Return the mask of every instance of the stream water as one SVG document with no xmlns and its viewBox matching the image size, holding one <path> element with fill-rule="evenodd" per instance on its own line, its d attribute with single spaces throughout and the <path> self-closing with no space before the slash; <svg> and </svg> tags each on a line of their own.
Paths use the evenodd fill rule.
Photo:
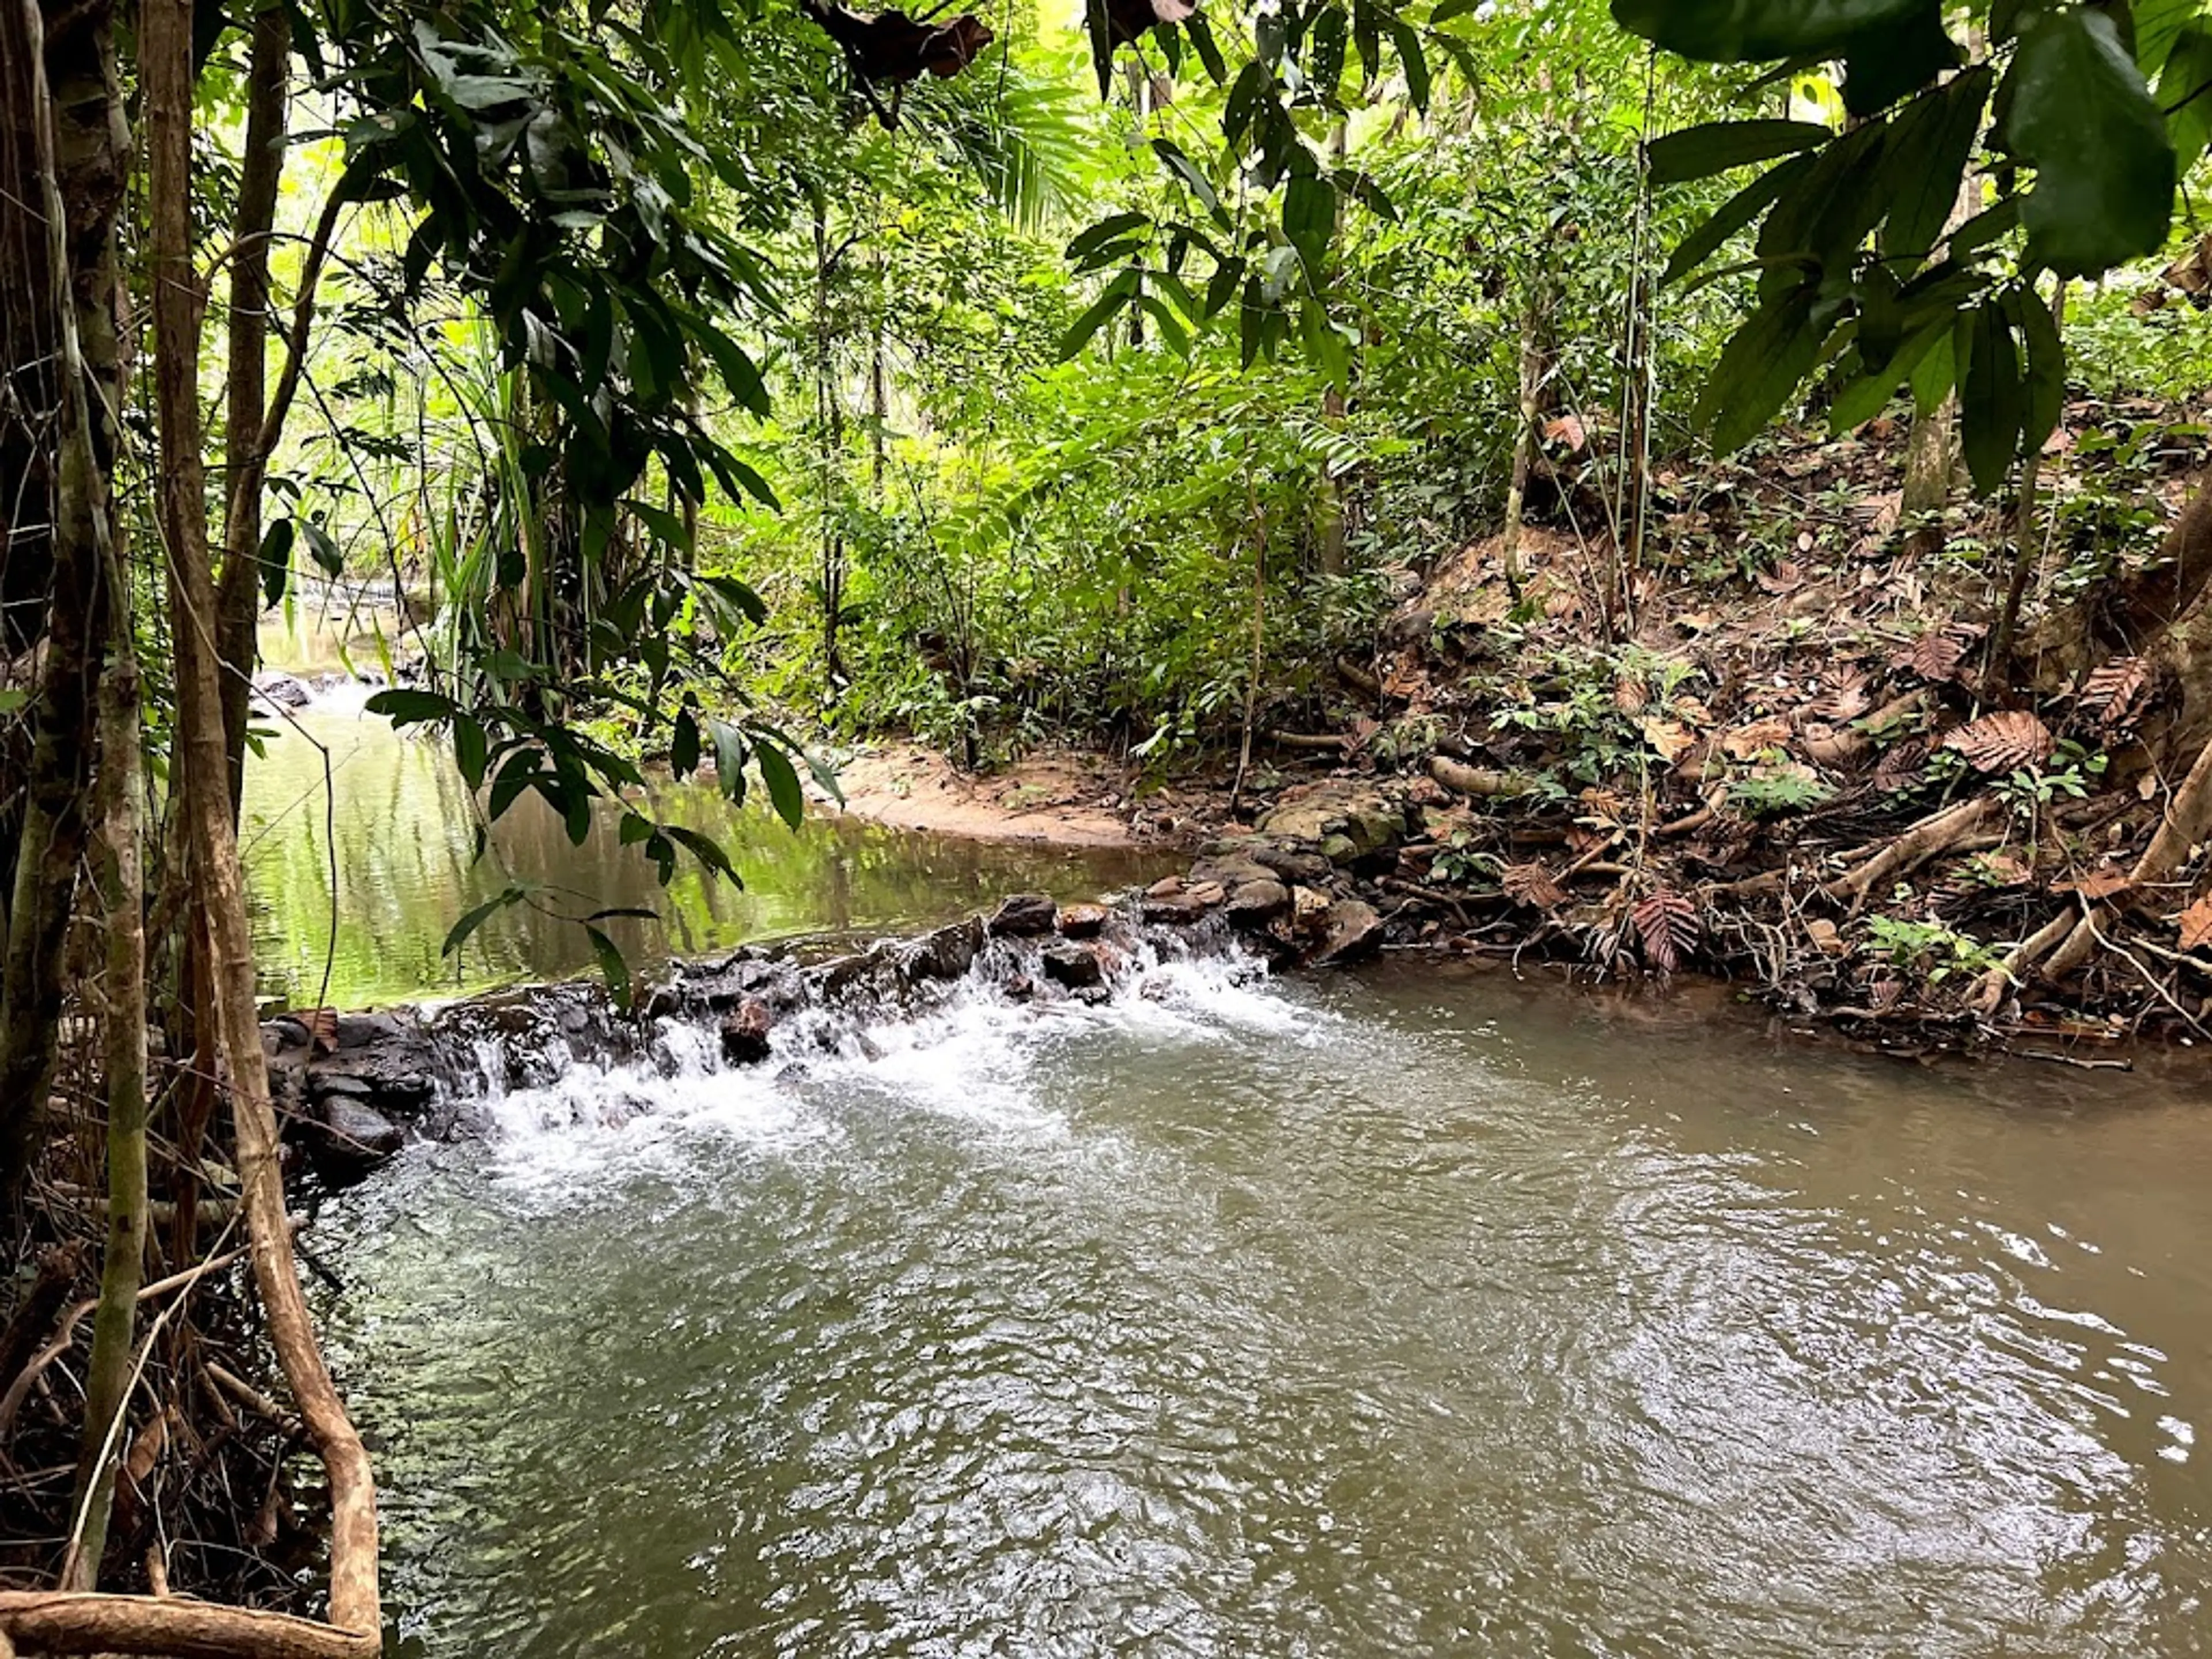
<svg viewBox="0 0 2212 1659">
<path fill-rule="evenodd" d="M 1421 964 L 1291 983 L 1207 961 L 1153 964 L 1109 1006 L 1040 1012 L 976 986 L 920 1024 L 836 1029 L 762 1066 L 726 1072 L 698 1036 L 673 1031 L 674 1075 L 574 1068 L 551 1087 L 495 1097 L 486 1141 L 414 1149 L 325 1210 L 319 1234 L 346 1285 L 325 1307 L 335 1354 L 379 1461 L 397 1654 L 478 1656 L 1163 1656 L 2185 1655 L 2212 1650 L 2212 1115 L 2181 1083 L 2014 1066 L 1925 1071 L 1771 1041 L 1757 1029 Z M 891 913 L 1040 878 L 1028 858 L 938 887 L 939 848 L 893 836 L 876 847 Z M 809 890 L 794 890 L 773 926 L 801 925 Z"/>
</svg>

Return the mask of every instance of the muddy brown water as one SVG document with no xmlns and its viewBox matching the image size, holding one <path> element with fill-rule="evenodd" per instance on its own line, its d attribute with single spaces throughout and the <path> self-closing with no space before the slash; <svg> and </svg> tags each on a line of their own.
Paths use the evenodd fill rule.
<svg viewBox="0 0 2212 1659">
<path fill-rule="evenodd" d="M 569 1069 L 550 1086 L 496 1097 L 486 1141 L 415 1150 L 323 1212 L 324 1248 L 347 1286 L 325 1315 L 382 1479 L 394 1653 L 410 1656 L 1161 1656 L 2185 1655 L 2212 1650 L 2212 1116 L 2188 1080 L 2005 1066 L 1918 1068 L 1778 1041 L 1738 1020 L 1684 1021 L 1484 974 L 1393 963 L 1357 976 L 1279 983 L 1224 962 L 1152 963 L 1109 1007 L 1041 1014 L 979 987 L 921 1023 L 794 1031 L 770 1066 L 728 1072 L 696 1034 L 672 1030 L 660 1069 Z M 933 891 L 933 851 L 891 839 L 897 890 Z"/>
</svg>

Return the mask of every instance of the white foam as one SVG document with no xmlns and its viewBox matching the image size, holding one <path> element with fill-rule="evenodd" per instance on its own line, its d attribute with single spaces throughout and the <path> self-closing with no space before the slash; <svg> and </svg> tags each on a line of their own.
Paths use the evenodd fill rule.
<svg viewBox="0 0 2212 1659">
<path fill-rule="evenodd" d="M 1006 988 L 1024 961 L 1011 946 L 993 945 L 972 973 L 914 1011 L 812 1005 L 778 1021 L 766 1060 L 738 1066 L 725 1062 L 714 1024 L 680 1018 L 659 1020 L 647 1055 L 622 1063 L 580 1060 L 556 1036 L 524 1056 L 525 1082 L 509 1085 L 509 1059 L 495 1038 L 478 1043 L 479 1103 L 501 1181 L 549 1194 L 617 1168 L 657 1164 L 703 1135 L 773 1154 L 836 1135 L 832 1102 L 856 1088 L 992 1133 L 1066 1139 L 1071 1126 L 1048 1099 L 1050 1069 L 1068 1042 L 1100 1030 L 1128 1030 L 1152 1042 L 1324 1042 L 1338 1017 L 1289 1001 L 1270 985 L 1264 963 L 1238 951 L 1209 956 L 1170 955 L 1146 941 L 1115 963 L 1106 1001 L 1015 997 Z"/>
</svg>

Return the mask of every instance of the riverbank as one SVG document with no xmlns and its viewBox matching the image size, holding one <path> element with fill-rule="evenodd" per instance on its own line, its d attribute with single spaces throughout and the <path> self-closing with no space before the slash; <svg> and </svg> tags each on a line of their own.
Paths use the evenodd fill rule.
<svg viewBox="0 0 2212 1659">
<path fill-rule="evenodd" d="M 2134 593 L 2199 553 L 2178 512 L 2208 442 L 2192 409 L 2070 402 L 2040 471 L 2049 516 L 2041 561 L 2015 556 L 2010 512 L 1970 507 L 1916 520 L 1900 509 L 1897 429 L 1881 420 L 1844 436 L 1781 434 L 1745 462 L 1661 471 L 1647 544 L 1624 555 L 1561 467 L 1556 523 L 1475 541 L 1420 568 L 1397 569 L 1392 602 L 1364 646 L 1255 707 L 1241 790 L 1234 734 L 1143 774 L 1096 757 L 1054 755 L 1031 800 L 1019 774 L 915 787 L 908 801 L 956 800 L 964 833 L 1029 832 L 1066 800 L 1220 860 L 1274 853 L 1327 860 L 1328 891 L 1373 905 L 1387 945 L 1549 963 L 1598 980 L 1710 975 L 1797 1024 L 1900 1055 L 1994 1048 L 2103 1064 L 2139 1043 L 2212 1042 L 2212 778 L 2199 760 L 2185 662 L 2083 648 L 2102 592 Z M 871 779 L 855 808 L 884 810 Z"/>
</svg>

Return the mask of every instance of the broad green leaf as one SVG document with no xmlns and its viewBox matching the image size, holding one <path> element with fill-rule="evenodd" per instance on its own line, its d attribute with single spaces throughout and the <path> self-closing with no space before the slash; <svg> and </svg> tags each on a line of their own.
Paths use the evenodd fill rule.
<svg viewBox="0 0 2212 1659">
<path fill-rule="evenodd" d="M 298 520 L 296 523 L 299 534 L 306 539 L 316 563 L 329 577 L 337 578 L 343 574 L 343 556 L 337 544 L 322 525 L 312 520 Z"/>
<path fill-rule="evenodd" d="M 1662 274 L 1662 283 L 1672 283 L 1695 270 L 1812 170 L 1815 158 L 1801 155 L 1769 170 L 1718 207 L 1708 219 L 1679 244 Z"/>
<path fill-rule="evenodd" d="M 2202 27 L 2203 0 L 2133 0 L 2131 9 L 2136 65 L 2146 76 L 2159 75 L 2171 61 L 2171 56 L 2186 30 Z"/>
<path fill-rule="evenodd" d="M 2130 258 L 2154 252 L 2162 245 L 2170 222 L 2175 189 L 2175 156 L 2162 114 L 2123 46 L 2109 16 L 2078 6 L 2037 15 L 2028 21 L 2009 78 L 2014 84 L 2003 131 L 2008 148 L 2037 168 L 2033 186 L 2023 202 L 2022 219 L 2029 232 L 2029 258 L 2066 276 L 2097 275 Z"/>
<path fill-rule="evenodd" d="M 2157 102 L 2167 114 L 2170 139 L 2175 150 L 2178 173 L 2185 176 L 2212 144 L 2212 26 L 2197 22 L 2182 32 L 2165 61 L 2158 86 Z"/>
<path fill-rule="evenodd" d="M 1408 100 L 1417 112 L 1425 112 L 1431 98 L 1431 74 L 1418 33 L 1403 19 L 1393 12 L 1385 15 L 1384 26 L 1390 33 L 1397 50 L 1407 85 Z"/>
<path fill-rule="evenodd" d="M 1980 129 L 1984 107 L 1995 82 L 1992 70 L 1979 65 L 1956 76 L 1940 91 L 1920 99 L 1894 119 L 1882 160 L 1883 174 L 1894 196 L 1883 228 L 1882 250 L 1886 258 L 1916 264 L 1926 257 L 1939 239 L 1957 201 L 1967 161 Z"/>
<path fill-rule="evenodd" d="M 671 768 L 678 779 L 688 777 L 698 766 L 701 752 L 700 735 L 696 719 L 690 708 L 678 711 L 672 726 L 671 748 Z"/>
<path fill-rule="evenodd" d="M 446 720 L 458 714 L 457 707 L 451 698 L 430 691 L 409 688 L 393 688 L 377 692 L 368 699 L 364 706 L 368 712 L 386 716 L 394 726 Z"/>
<path fill-rule="evenodd" d="M 1936 344 L 1948 339 L 1953 323 L 1948 316 L 1907 337 L 1881 366 L 1864 373 L 1838 394 L 1830 411 L 1831 432 L 1840 435 L 1881 412 L 1903 382 L 1906 381 Z"/>
<path fill-rule="evenodd" d="M 618 1007 L 627 1010 L 629 1006 L 632 986 L 631 973 L 623 954 L 607 934 L 596 926 L 586 923 L 586 927 L 610 994 Z"/>
<path fill-rule="evenodd" d="M 525 896 L 525 889 L 511 884 L 493 897 L 465 911 L 449 931 L 441 947 L 441 956 L 453 956 L 478 927 L 493 915 L 520 901 Z"/>
<path fill-rule="evenodd" d="M 1830 127 L 1795 120 L 1762 119 L 1702 124 L 1651 141 L 1645 148 L 1650 175 L 1654 185 L 1667 185 L 1696 179 L 1820 146 L 1834 136 Z"/>
<path fill-rule="evenodd" d="M 1148 226 L 1151 222 L 1148 215 L 1136 211 L 1124 211 L 1109 216 L 1087 228 L 1071 240 L 1065 249 L 1064 257 L 1071 262 L 1076 261 L 1132 231 Z"/>
<path fill-rule="evenodd" d="M 1064 335 L 1058 347 L 1058 356 L 1064 360 L 1074 356 L 1112 316 L 1129 302 L 1135 294 L 1139 273 L 1132 268 L 1119 274 L 1108 286 L 1097 301 L 1088 307 Z"/>
<path fill-rule="evenodd" d="M 1908 22 L 1914 12 L 1936 9 L 1940 0 L 1612 0 L 1611 13 L 1622 27 L 1686 57 L 1715 62 L 1764 61 L 1808 54 L 1827 55 L 1875 32 Z"/>
<path fill-rule="evenodd" d="M 1085 0 L 1084 20 L 1101 100 L 1109 96 L 1112 82 L 1114 51 L 1110 20 L 1105 0 Z"/>
<path fill-rule="evenodd" d="M 673 823 L 661 825 L 662 833 L 692 854 L 693 857 L 712 874 L 724 877 L 742 889 L 743 884 L 726 853 L 716 841 L 701 833 Z"/>
<path fill-rule="evenodd" d="M 771 804 L 779 817 L 793 830 L 799 828 L 804 811 L 804 796 L 798 776 L 787 757 L 772 743 L 763 742 L 754 747 L 754 758 L 769 791 Z"/>
<path fill-rule="evenodd" d="M 2063 412 L 2065 393 L 2065 351 L 2051 309 L 2032 285 L 2008 293 L 2008 307 L 2018 324 L 2026 356 L 2026 384 L 2021 448 L 2023 457 L 2036 453 L 2057 426 Z"/>
<path fill-rule="evenodd" d="M 1987 495 L 2001 488 L 2019 447 L 2026 412 L 2026 395 L 2009 321 L 2001 301 L 1992 299 L 1977 308 L 1964 322 L 1968 352 L 1960 387 L 1961 448 L 1976 489 Z"/>
<path fill-rule="evenodd" d="M 1855 118 L 1870 115 L 1933 83 L 1940 75 L 1958 66 L 1964 56 L 1945 28 L 1940 8 L 1932 5 L 1914 9 L 1898 23 L 1883 27 L 1848 43 L 1840 52 L 1846 65 L 1843 93 L 1846 111 Z"/>
<path fill-rule="evenodd" d="M 1285 189 L 1283 213 L 1283 231 L 1299 252 L 1314 280 L 1319 281 L 1336 221 L 1336 192 L 1328 179 L 1316 174 L 1293 175 Z"/>
<path fill-rule="evenodd" d="M 1731 337 L 1701 394 L 1696 412 L 1697 423 L 1710 429 L 1714 447 L 1723 454 L 1734 452 L 1767 425 L 1814 364 L 1820 343 L 1810 319 L 1816 289 L 1802 283 L 1769 299 Z"/>
<path fill-rule="evenodd" d="M 264 534 L 258 552 L 262 587 L 266 605 L 276 605 L 283 598 L 289 573 L 292 550 L 296 532 L 294 521 L 287 517 L 271 525 Z"/>
<path fill-rule="evenodd" d="M 475 719 L 465 714 L 455 714 L 452 725 L 456 767 L 472 792 L 482 787 L 488 760 L 488 741 L 484 729 Z"/>
</svg>

